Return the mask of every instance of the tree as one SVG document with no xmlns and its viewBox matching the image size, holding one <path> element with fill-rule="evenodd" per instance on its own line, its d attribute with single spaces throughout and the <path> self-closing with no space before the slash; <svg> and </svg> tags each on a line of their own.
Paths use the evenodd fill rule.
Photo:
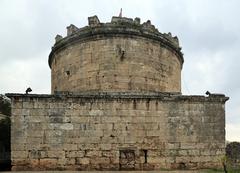
<svg viewBox="0 0 240 173">
<path fill-rule="evenodd" d="M 0 121 L 0 140 L 2 149 L 7 153 L 4 154 L 9 153 L 9 155 L 11 150 L 10 145 L 10 134 L 11 134 L 10 130 L 11 122 L 10 118 L 11 114 L 11 107 L 10 100 L 6 97 L 4 95 L 0 95 L 0 114 L 2 115 Z M 1 163 L 0 170 L 9 170 L 11 165 L 11 163 L 10 158 L 4 157 L 3 160 L 0 160 Z"/>
<path fill-rule="evenodd" d="M 240 170 L 240 142 L 229 142 L 231 143 L 227 144 L 226 149 L 226 155 L 228 167 L 233 168 L 231 169 L 236 169 L 240 171 L 239 168 Z"/>
</svg>

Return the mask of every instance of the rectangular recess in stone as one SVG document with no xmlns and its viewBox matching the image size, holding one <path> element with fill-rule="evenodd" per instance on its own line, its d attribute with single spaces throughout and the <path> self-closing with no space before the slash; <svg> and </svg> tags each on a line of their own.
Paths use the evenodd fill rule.
<svg viewBox="0 0 240 173">
<path fill-rule="evenodd" d="M 120 152 L 119 157 L 119 166 L 120 170 L 134 170 L 135 168 L 135 163 L 136 165 L 135 158 L 135 151 L 130 149 L 127 149 L 123 150 L 118 151 Z"/>
</svg>

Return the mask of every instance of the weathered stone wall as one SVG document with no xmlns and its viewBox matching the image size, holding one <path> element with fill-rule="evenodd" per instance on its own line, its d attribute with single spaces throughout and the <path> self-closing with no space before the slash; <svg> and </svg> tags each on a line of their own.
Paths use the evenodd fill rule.
<svg viewBox="0 0 240 173">
<path fill-rule="evenodd" d="M 58 53 L 55 54 L 56 57 L 53 62 L 52 67 L 52 91 L 70 91 L 74 92 L 79 91 L 158 91 L 181 92 L 181 65 L 175 54 L 163 47 L 162 47 L 157 43 L 152 42 L 147 39 L 137 38 L 119 38 L 115 37 L 94 41 L 89 41 L 84 43 L 72 45 Z M 122 55 L 120 48 L 126 52 Z"/>
<path fill-rule="evenodd" d="M 136 169 L 155 170 L 163 168 L 174 169 L 217 167 L 221 165 L 220 159 L 225 153 L 225 110 L 224 106 L 227 98 L 223 96 L 187 96 L 164 94 L 136 94 L 107 93 L 103 94 L 84 94 L 76 96 L 58 95 L 25 95 L 9 94 L 12 100 L 12 132 L 11 136 L 12 158 L 13 170 L 54 170 L 58 169 L 77 170 L 103 170 Z"/>
<path fill-rule="evenodd" d="M 72 92 L 87 91 L 143 91 L 174 92 L 181 92 L 181 72 L 183 60 L 177 38 L 173 37 L 169 34 L 162 34 L 157 31 L 154 26 L 149 23 L 140 24 L 125 18 L 113 18 L 111 23 L 90 25 L 80 29 L 73 25 L 68 26 L 68 36 L 64 38 L 58 37 L 49 58 L 49 63 L 51 68 L 52 80 L 52 94 L 55 91 L 68 91 Z"/>
</svg>

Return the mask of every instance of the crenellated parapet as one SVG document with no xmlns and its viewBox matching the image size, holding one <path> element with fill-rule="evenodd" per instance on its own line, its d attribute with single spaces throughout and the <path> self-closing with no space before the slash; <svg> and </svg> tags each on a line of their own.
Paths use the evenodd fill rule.
<svg viewBox="0 0 240 173">
<path fill-rule="evenodd" d="M 172 36 L 170 32 L 169 34 L 159 32 L 157 28 L 152 24 L 150 20 L 142 23 L 141 22 L 140 18 L 136 17 L 135 19 L 123 17 L 119 17 L 113 16 L 110 22 L 105 23 L 101 23 L 97 16 L 95 15 L 88 18 L 88 25 L 84 27 L 79 28 L 72 24 L 67 27 L 67 37 L 62 37 L 58 34 L 55 40 L 55 44 L 53 48 L 52 47 L 53 52 L 66 44 L 70 42 L 74 42 L 88 39 L 92 39 L 95 36 L 99 38 L 105 36 L 122 35 L 137 36 L 144 37 L 160 42 L 160 44 L 174 51 L 177 55 L 183 64 L 183 57 L 177 36 Z M 49 64 L 51 67 L 52 56 L 50 53 Z"/>
<path fill-rule="evenodd" d="M 71 25 L 67 27 L 67 37 L 72 35 L 75 34 L 80 34 L 89 29 L 96 27 L 106 27 L 106 30 L 108 30 L 108 27 L 121 27 L 126 26 L 128 27 L 124 29 L 128 29 L 130 30 L 135 29 L 135 31 L 140 30 L 138 31 L 142 31 L 142 33 L 146 33 L 154 35 L 163 38 L 161 39 L 166 39 L 174 44 L 176 48 L 179 47 L 179 43 L 177 38 L 176 36 L 172 36 L 171 33 L 165 34 L 167 33 L 160 33 L 156 27 L 152 24 L 150 20 L 147 20 L 145 23 L 144 21 L 141 25 L 140 18 L 137 17 L 133 20 L 132 18 L 122 17 L 113 16 L 111 22 L 109 23 L 101 23 L 97 16 L 95 14 L 94 16 L 88 17 L 88 26 L 87 26 L 83 28 L 79 28 L 72 24 Z M 56 44 L 58 41 L 62 41 L 60 40 L 56 40 Z"/>
</svg>

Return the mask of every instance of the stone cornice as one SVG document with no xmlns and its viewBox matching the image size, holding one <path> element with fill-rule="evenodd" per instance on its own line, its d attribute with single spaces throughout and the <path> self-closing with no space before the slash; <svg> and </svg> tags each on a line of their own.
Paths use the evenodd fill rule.
<svg viewBox="0 0 240 173">
<path fill-rule="evenodd" d="M 201 102 L 221 102 L 225 103 L 229 98 L 222 94 L 212 94 L 208 96 L 194 95 L 181 95 L 181 93 L 163 93 L 159 92 L 155 93 L 141 92 L 86 92 L 78 93 L 60 92 L 56 92 L 58 93 L 52 95 L 48 94 L 29 94 L 11 93 L 7 93 L 6 96 L 12 99 L 28 99 L 30 100 L 36 98 L 42 98 L 63 99 L 73 98 L 82 99 L 97 99 L 95 100 L 102 99 L 108 100 L 115 99 L 156 99 L 162 101 L 180 101 Z"/>
</svg>

